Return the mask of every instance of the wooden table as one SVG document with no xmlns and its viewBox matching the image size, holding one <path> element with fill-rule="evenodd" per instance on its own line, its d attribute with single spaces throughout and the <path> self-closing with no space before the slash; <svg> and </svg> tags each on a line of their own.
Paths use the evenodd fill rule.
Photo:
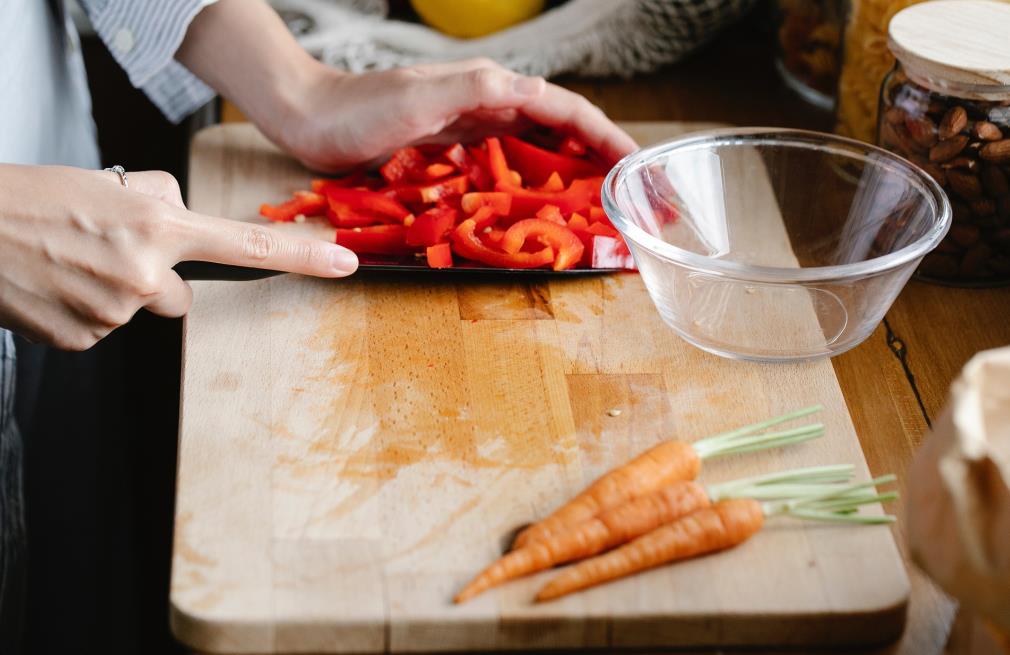
<svg viewBox="0 0 1010 655">
<path fill-rule="evenodd" d="M 982 350 L 1010 344 L 1010 288 L 986 289 L 961 289 L 911 282 L 899 297 L 882 324 L 863 345 L 832 360 L 871 471 L 876 475 L 894 471 L 902 483 L 913 453 L 943 406 L 949 386 L 969 357 Z M 689 60 L 656 73 L 627 80 L 559 80 L 564 85 L 587 96 L 616 120 L 663 120 L 714 121 L 745 125 L 775 125 L 830 130 L 831 116 L 806 106 L 778 81 L 763 35 L 755 35 L 748 24 L 726 32 L 717 42 Z M 899 643 L 873 652 L 909 655 L 932 655 L 943 650 L 957 606 L 911 565 L 912 595 L 906 632 Z M 241 115 L 226 104 L 224 120 L 241 120 Z M 904 510 L 900 503 L 888 509 L 901 515 Z M 903 524 L 899 522 L 898 535 L 904 535 Z"/>
</svg>

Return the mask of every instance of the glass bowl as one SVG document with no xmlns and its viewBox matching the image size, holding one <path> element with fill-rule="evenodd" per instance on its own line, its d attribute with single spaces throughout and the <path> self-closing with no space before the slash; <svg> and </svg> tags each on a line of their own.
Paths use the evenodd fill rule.
<svg viewBox="0 0 1010 655">
<path fill-rule="evenodd" d="M 945 195 L 933 179 L 915 165 L 883 149 L 846 138 L 814 132 L 768 128 L 736 128 L 694 134 L 641 150 L 621 160 L 604 181 L 602 198 L 605 211 L 628 243 L 649 293 L 664 321 L 689 343 L 719 356 L 760 361 L 796 361 L 836 355 L 858 345 L 874 330 L 924 255 L 938 244 L 951 225 L 951 209 Z"/>
</svg>

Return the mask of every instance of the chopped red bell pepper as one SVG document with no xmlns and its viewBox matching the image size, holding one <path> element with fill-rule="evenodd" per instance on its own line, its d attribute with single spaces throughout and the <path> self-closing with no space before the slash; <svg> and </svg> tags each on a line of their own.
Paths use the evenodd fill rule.
<svg viewBox="0 0 1010 655">
<path fill-rule="evenodd" d="M 413 253 L 415 249 L 407 244 L 405 238 L 407 228 L 401 225 L 379 225 L 367 227 L 359 227 L 348 229 L 340 228 L 336 229 L 336 243 L 349 249 L 356 253 L 361 254 L 402 255 Z"/>
<path fill-rule="evenodd" d="M 466 213 L 472 213 L 477 211 L 481 207 L 490 207 L 497 215 L 504 216 L 510 213 L 512 196 L 506 192 L 470 192 L 465 194 L 461 198 L 461 209 Z"/>
<path fill-rule="evenodd" d="M 449 243 L 441 243 L 426 247 L 426 258 L 428 266 L 435 269 L 449 268 L 453 266 L 452 251 Z"/>
<path fill-rule="evenodd" d="M 557 206 L 548 204 L 543 206 L 536 214 L 536 218 L 548 221 L 562 225 L 566 225 L 566 221 Z"/>
<path fill-rule="evenodd" d="M 456 167 L 450 164 L 437 162 L 428 165 L 425 169 L 425 176 L 427 180 L 436 180 L 448 176 L 456 170 Z"/>
<path fill-rule="evenodd" d="M 535 253 L 518 252 L 511 254 L 497 251 L 485 244 L 475 233 L 475 221 L 468 219 L 462 222 L 453 232 L 451 237 L 454 251 L 462 257 L 500 268 L 536 268 L 549 265 L 554 261 L 554 249 L 548 246 Z"/>
<path fill-rule="evenodd" d="M 594 235 L 585 232 L 578 234 L 584 245 L 584 251 L 579 265 L 589 268 L 620 268 L 632 270 L 636 269 L 635 263 L 623 240 L 604 236 Z"/>
<path fill-rule="evenodd" d="M 554 170 L 545 183 L 539 187 L 535 187 L 535 190 L 542 191 L 555 192 L 564 191 L 564 184 L 562 179 L 558 173 Z"/>
<path fill-rule="evenodd" d="M 536 191 L 503 185 L 499 185 L 498 189 L 509 192 L 512 196 L 512 204 L 509 216 L 523 218 L 533 216 L 543 205 L 548 204 L 556 206 L 563 215 L 589 210 L 591 203 L 591 190 L 585 187 L 572 187 L 564 191 L 555 193 Z"/>
<path fill-rule="evenodd" d="M 586 218 L 577 212 L 574 212 L 571 216 L 567 224 L 570 230 L 584 230 L 588 228 L 589 224 Z"/>
<path fill-rule="evenodd" d="M 583 157 L 586 153 L 586 148 L 585 144 L 571 136 L 566 136 L 561 142 L 557 149 L 558 153 L 565 156 L 574 157 Z"/>
<path fill-rule="evenodd" d="M 505 161 L 510 168 L 517 171 L 528 185 L 540 185 L 545 183 L 553 172 L 557 172 L 565 184 L 570 184 L 573 180 L 601 175 L 603 171 L 590 161 L 566 156 L 543 149 L 512 136 L 503 136 L 501 142 Z"/>
<path fill-rule="evenodd" d="M 591 234 L 615 238 L 619 236 L 619 232 L 611 226 L 601 222 L 596 222 L 588 226 L 585 231 Z"/>
<path fill-rule="evenodd" d="M 418 215 L 407 229 L 405 237 L 406 243 L 412 246 L 433 246 L 444 241 L 446 236 L 455 225 L 457 214 L 456 210 L 437 206 Z"/>
<path fill-rule="evenodd" d="M 602 222 L 613 227 L 612 223 L 602 207 L 594 206 L 589 209 L 589 218 L 590 222 Z"/>
<path fill-rule="evenodd" d="M 487 169 L 486 160 L 483 164 L 476 157 L 458 142 L 444 152 L 443 156 L 457 167 L 462 173 L 466 174 L 473 188 L 479 191 L 487 191 L 493 189 L 495 183 Z"/>
<path fill-rule="evenodd" d="M 602 185 L 605 178 L 601 176 L 582 178 L 573 180 L 570 186 L 570 190 L 577 190 L 582 193 L 588 193 L 592 206 L 601 206 L 601 200 Z"/>
<path fill-rule="evenodd" d="M 553 266 L 554 270 L 563 270 L 574 267 L 579 262 L 584 250 L 584 244 L 575 233 L 563 224 L 559 224 L 538 218 L 520 220 L 508 229 L 502 243 L 502 247 L 505 252 L 511 254 L 519 252 L 528 239 L 533 238 L 542 243 L 550 246 L 556 251 L 556 256 Z"/>
<path fill-rule="evenodd" d="M 266 204 L 260 205 L 260 214 L 272 221 L 279 222 L 290 222 L 300 215 L 307 217 L 324 215 L 327 206 L 326 198 L 317 193 L 305 191 L 297 191 L 291 199 L 276 206 Z"/>
<path fill-rule="evenodd" d="M 325 189 L 325 194 L 331 205 L 344 205 L 353 210 L 378 213 L 401 220 L 412 212 L 394 199 L 375 191 L 329 187 Z"/>
<path fill-rule="evenodd" d="M 357 169 L 347 176 L 340 178 L 319 178 L 311 180 L 311 188 L 313 192 L 323 194 L 327 188 L 352 188 L 366 185 L 367 178 L 363 170 Z"/>
<path fill-rule="evenodd" d="M 326 212 L 326 216 L 330 223 L 335 227 L 349 228 L 370 226 L 378 224 L 398 224 L 399 220 L 378 213 L 365 211 L 355 211 L 346 205 L 338 203 L 331 203 Z"/>
<path fill-rule="evenodd" d="M 467 192 L 468 186 L 468 179 L 466 175 L 459 175 L 426 185 L 410 185 L 390 187 L 385 193 L 389 196 L 401 202 L 412 203 L 434 203 L 441 199 L 454 195 L 461 195 Z"/>
<path fill-rule="evenodd" d="M 390 184 L 402 183 L 415 178 L 423 173 L 428 163 L 426 158 L 417 147 L 406 147 L 395 151 L 387 162 L 380 167 L 379 171 L 381 176 Z"/>
</svg>

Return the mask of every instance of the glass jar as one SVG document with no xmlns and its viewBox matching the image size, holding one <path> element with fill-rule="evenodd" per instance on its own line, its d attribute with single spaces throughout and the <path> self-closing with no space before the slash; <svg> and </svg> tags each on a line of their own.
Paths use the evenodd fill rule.
<svg viewBox="0 0 1010 655">
<path fill-rule="evenodd" d="M 779 0 L 777 4 L 778 42 L 778 56 L 776 64 L 780 74 L 789 87 L 810 103 L 827 110 L 833 109 L 840 68 L 841 46 L 841 35 L 844 26 L 847 0 Z"/>
<path fill-rule="evenodd" d="M 888 26 L 894 14 L 921 0 L 852 0 L 849 16 L 844 33 L 843 48 L 844 54 L 837 95 L 835 132 L 841 135 L 872 143 L 875 139 L 879 93 L 882 81 L 895 64 L 895 60 L 888 47 Z"/>
<path fill-rule="evenodd" d="M 917 272 L 918 277 L 950 284 L 970 286 L 986 286 L 1010 283 L 1010 45 L 1003 44 L 1001 52 L 1006 58 L 1006 78 L 998 68 L 986 68 L 984 75 L 974 70 L 951 68 L 951 55 L 942 58 L 922 51 L 929 48 L 928 40 L 912 38 L 901 27 L 921 28 L 918 20 L 903 25 L 900 20 L 905 12 L 916 12 L 933 5 L 963 4 L 957 0 L 939 0 L 899 12 L 892 23 L 890 46 L 898 61 L 882 84 L 878 117 L 878 144 L 909 159 L 930 174 L 945 189 L 953 208 L 953 224 L 945 240 L 924 259 Z M 1010 35 L 1010 4 L 994 16 L 1006 18 L 1006 29 L 992 29 L 993 34 Z M 964 0 L 964 10 L 971 25 L 971 5 L 991 5 L 995 3 Z M 993 16 L 977 15 L 976 27 Z M 950 22 L 948 30 L 959 29 Z"/>
</svg>

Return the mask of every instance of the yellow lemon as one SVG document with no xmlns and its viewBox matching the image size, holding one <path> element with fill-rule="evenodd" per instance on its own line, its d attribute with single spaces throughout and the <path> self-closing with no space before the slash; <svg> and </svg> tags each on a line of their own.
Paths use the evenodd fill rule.
<svg viewBox="0 0 1010 655">
<path fill-rule="evenodd" d="M 543 10 L 545 0 L 410 0 L 414 9 L 428 25 L 448 35 L 463 38 L 473 38 L 488 35 L 529 19 L 537 15 Z"/>
</svg>

